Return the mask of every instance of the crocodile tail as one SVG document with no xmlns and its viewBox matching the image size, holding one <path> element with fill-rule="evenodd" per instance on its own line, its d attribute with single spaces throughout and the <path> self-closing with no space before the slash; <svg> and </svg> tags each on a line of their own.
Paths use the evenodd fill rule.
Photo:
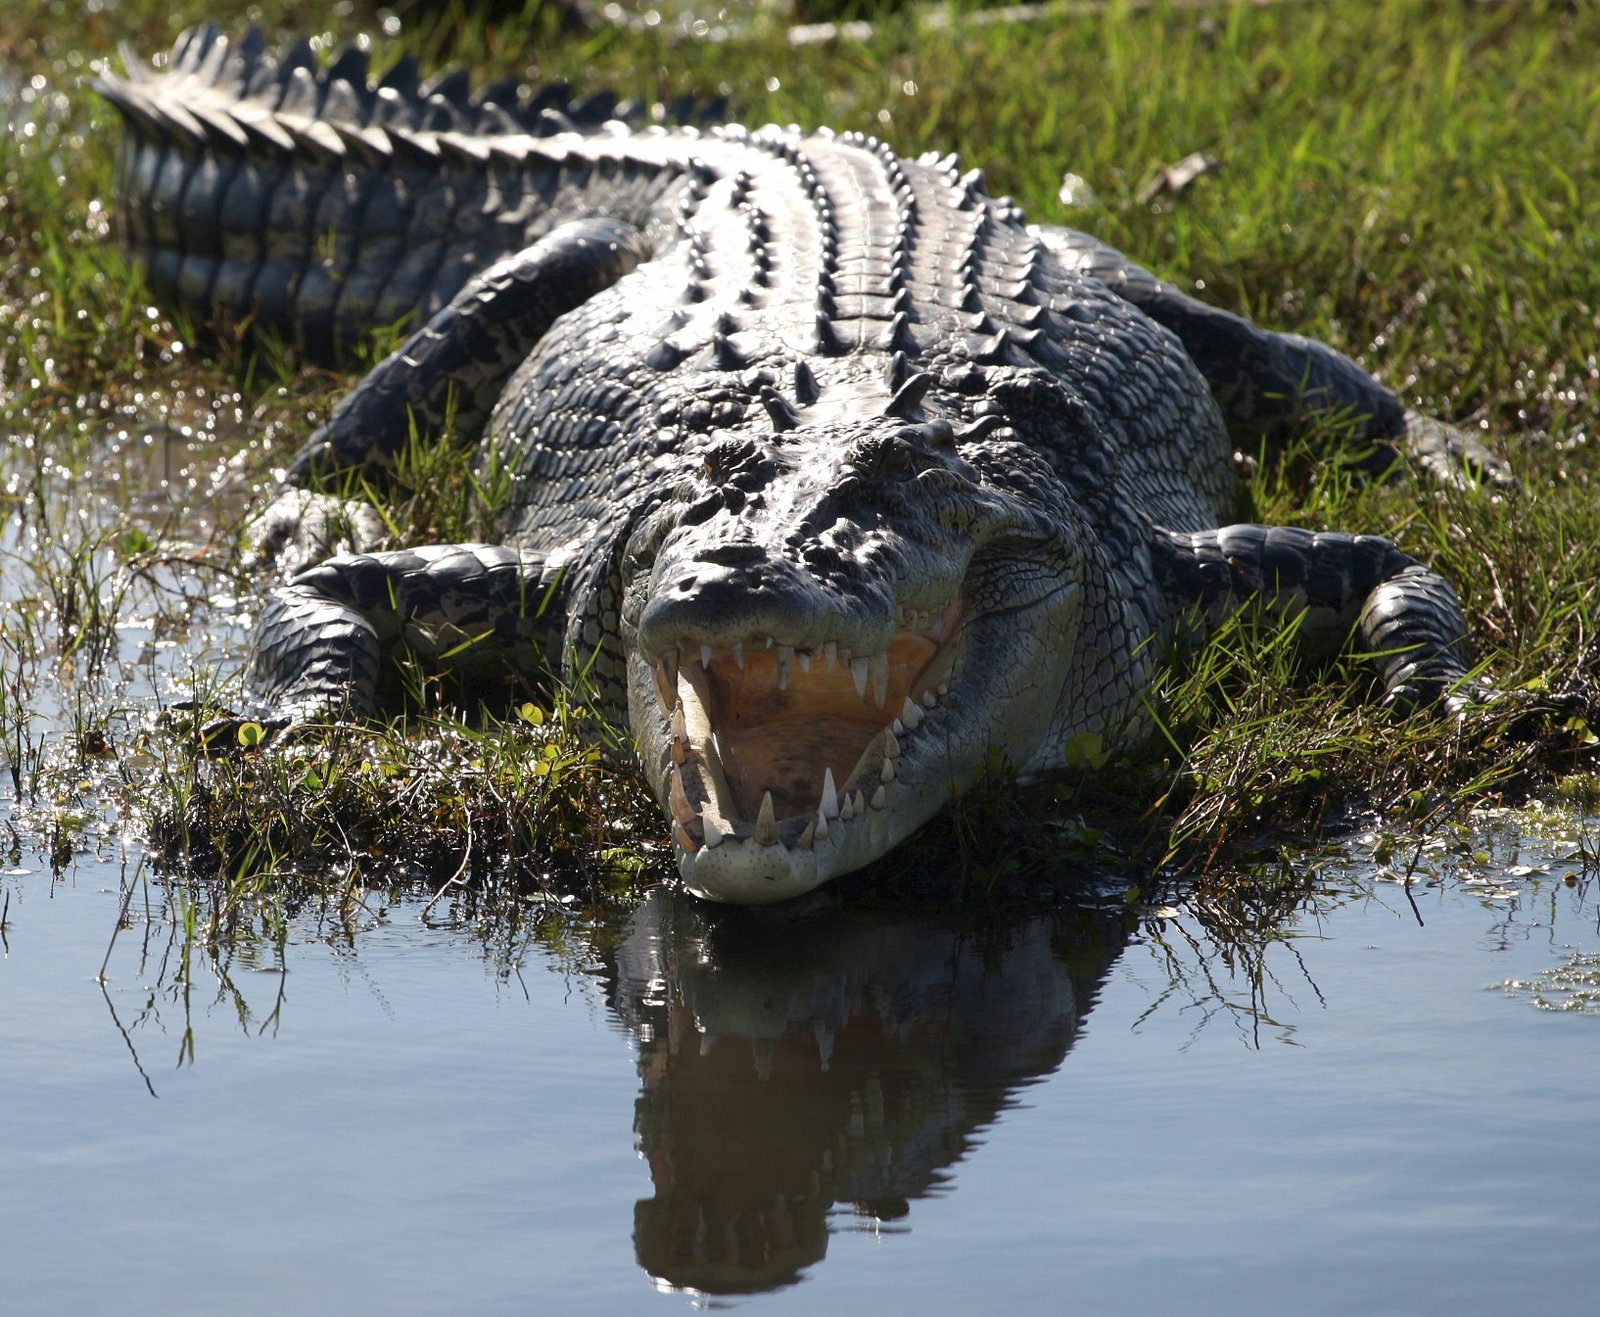
<svg viewBox="0 0 1600 1317">
<path fill-rule="evenodd" d="M 645 111 L 603 93 L 576 100 L 563 83 L 528 90 L 511 80 L 474 92 L 464 70 L 422 82 L 409 55 L 374 80 L 365 49 L 349 46 L 324 65 L 306 39 L 275 55 L 255 27 L 236 40 L 209 25 L 186 30 L 159 68 L 124 53 L 125 75 L 104 75 L 94 86 L 118 111 L 126 127 L 116 176 L 120 232 L 158 300 L 193 317 L 201 327 L 269 331 L 315 361 L 346 361 L 370 330 L 426 316 L 445 303 L 476 269 L 526 245 L 547 225 L 531 206 L 507 206 L 494 147 L 563 134 L 617 132 L 643 122 L 716 117 L 718 106 L 689 101 Z M 505 222 L 512 209 L 523 222 Z"/>
</svg>

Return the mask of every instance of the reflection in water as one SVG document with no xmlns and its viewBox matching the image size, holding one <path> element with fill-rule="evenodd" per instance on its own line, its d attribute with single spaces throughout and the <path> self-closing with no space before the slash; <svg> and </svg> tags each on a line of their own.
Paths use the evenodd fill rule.
<svg viewBox="0 0 1600 1317">
<path fill-rule="evenodd" d="M 1221 1021 L 1247 1046 L 1289 1040 L 1324 997 L 1301 953 L 1321 944 L 1347 904 L 1382 907 L 1394 923 L 1421 928 L 1464 905 L 1487 916 L 1483 949 L 1549 943 L 1557 968 L 1535 979 L 1505 980 L 1505 989 L 1550 1009 L 1591 1012 L 1600 998 L 1592 876 L 1572 868 L 1569 849 L 1502 824 L 1413 861 L 1405 884 L 1374 880 L 1369 861 L 1331 856 L 1136 894 L 1082 887 L 1062 872 L 1029 876 L 1030 900 L 931 898 L 913 908 L 884 908 L 885 894 L 865 884 L 821 894 L 793 908 L 735 911 L 656 891 L 630 913 L 605 914 L 543 903 L 475 907 L 470 890 L 427 902 L 414 893 L 351 888 L 320 900 L 239 903 L 214 885 L 152 882 L 146 870 L 123 875 L 120 928 L 101 976 L 123 992 L 105 1003 L 147 1086 L 160 1072 L 139 1057 L 154 1041 L 194 1063 L 197 1029 L 211 1015 L 249 1034 L 275 1035 L 284 1015 L 285 972 L 312 941 L 332 951 L 342 978 L 370 971 L 361 946 L 377 929 L 421 919 L 454 943 L 469 935 L 503 983 L 531 961 L 598 983 L 638 1047 L 634 1131 L 654 1188 L 633 1210 L 635 1260 L 659 1285 L 715 1294 L 752 1293 L 792 1284 L 827 1254 L 829 1229 L 876 1228 L 952 1182 L 952 1168 L 1026 1087 L 1062 1065 L 1111 967 L 1131 940 L 1141 951 L 1117 970 L 1119 985 L 1149 1003 L 1132 1021 L 1135 1031 L 1156 1012 L 1179 1012 L 1199 1030 Z M 630 1085 L 618 1056 L 617 1084 Z"/>
<path fill-rule="evenodd" d="M 718 910 L 667 892 L 645 901 L 607 971 L 609 1001 L 640 1043 L 636 1131 L 655 1186 L 655 1196 L 636 1205 L 634 1238 L 639 1262 L 659 1283 L 711 1293 L 747 1293 L 788 1285 L 826 1253 L 829 1217 L 839 1203 L 880 1222 L 905 1216 L 909 1200 L 938 1192 L 946 1173 L 1021 1087 L 1055 1070 L 1072 1045 L 1099 983 L 1125 941 L 1123 905 L 1070 906 L 1015 919 L 856 909 L 823 902 L 799 912 Z"/>
</svg>

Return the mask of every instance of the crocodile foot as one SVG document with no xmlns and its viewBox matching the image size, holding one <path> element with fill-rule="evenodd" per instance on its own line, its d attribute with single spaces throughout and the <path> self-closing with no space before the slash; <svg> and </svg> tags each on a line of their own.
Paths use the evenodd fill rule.
<svg viewBox="0 0 1600 1317">
<path fill-rule="evenodd" d="M 288 488 L 281 490 L 260 517 L 249 565 L 258 570 L 275 569 L 290 577 L 339 553 L 365 553 L 384 546 L 389 529 L 379 511 L 368 503 L 302 489 Z"/>
<path fill-rule="evenodd" d="M 1405 451 L 1420 470 L 1441 486 L 1455 488 L 1471 486 L 1509 488 L 1517 483 L 1509 465 L 1473 433 L 1441 420 L 1408 410 L 1406 414 Z"/>
</svg>

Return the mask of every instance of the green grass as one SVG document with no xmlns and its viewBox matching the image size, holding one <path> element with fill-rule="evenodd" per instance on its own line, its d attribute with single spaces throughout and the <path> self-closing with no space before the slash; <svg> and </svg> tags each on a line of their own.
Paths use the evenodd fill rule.
<svg viewBox="0 0 1600 1317">
<path fill-rule="evenodd" d="M 379 49 L 470 65 L 486 80 L 510 72 L 653 97 L 722 92 L 739 118 L 870 130 L 906 152 L 955 149 L 1039 220 L 1089 229 L 1209 301 L 1344 349 L 1421 409 L 1485 431 L 1519 473 L 1516 491 L 1453 491 L 1356 479 L 1315 444 L 1263 458 L 1242 495 L 1241 517 L 1388 535 L 1457 583 L 1492 682 L 1520 694 L 1467 720 L 1395 719 L 1371 707 L 1358 664 L 1309 669 L 1269 635 L 1231 627 L 1166 676 L 1152 699 L 1166 733 L 1150 759 L 1019 795 L 1005 786 L 967 802 L 891 866 L 910 875 L 953 849 L 986 882 L 1076 853 L 1096 862 L 1134 855 L 1219 873 L 1263 845 L 1378 813 L 1396 828 L 1434 830 L 1475 800 L 1546 795 L 1593 802 L 1600 524 L 1590 437 L 1600 434 L 1600 87 L 1592 73 L 1600 10 L 1554 3 L 1332 3 L 1128 7 L 1029 25 L 971 24 L 955 9 L 890 11 L 869 38 L 790 47 L 777 10 L 748 8 L 727 41 L 680 40 L 681 24 L 568 31 L 536 3 L 527 21 L 486 22 L 461 4 L 435 6 Z M 659 873 L 659 827 L 628 775 L 548 728 L 425 719 L 405 734 L 379 727 L 206 760 L 151 714 L 187 655 L 198 699 L 224 704 L 244 631 L 217 596 L 255 597 L 238 532 L 251 501 L 350 382 L 277 359 L 198 358 L 191 330 L 154 308 L 108 234 L 115 121 L 81 81 L 121 40 L 149 55 L 194 20 L 244 27 L 244 5 L 130 1 L 86 15 L 76 3 L 38 6 L 0 33 L 0 89 L 11 127 L 0 140 L 0 726 L 17 827 L 37 829 L 57 856 L 130 819 L 170 869 L 198 865 L 232 884 L 210 918 L 221 929 L 268 884 L 337 892 L 354 882 L 504 882 L 506 894 L 559 881 L 606 898 L 630 875 Z M 495 496 L 448 455 L 409 481 L 417 496 L 391 512 L 397 540 L 475 534 Z M 330 44 L 381 30 L 379 10 L 291 3 L 259 10 L 270 34 L 325 34 Z M 1220 163 L 1176 195 L 1148 189 L 1163 167 L 1199 150 Z M 1093 199 L 1070 210 L 1057 196 L 1067 170 L 1087 181 Z M 137 653 L 117 625 L 132 618 L 149 637 Z M 552 724 L 581 718 L 578 701 L 549 709 Z M 561 770 L 530 778 L 547 749 Z"/>
</svg>

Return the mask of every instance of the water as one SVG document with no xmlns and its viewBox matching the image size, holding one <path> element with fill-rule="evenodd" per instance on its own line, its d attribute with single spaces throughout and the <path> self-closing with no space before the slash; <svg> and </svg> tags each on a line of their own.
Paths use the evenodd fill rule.
<svg viewBox="0 0 1600 1317">
<path fill-rule="evenodd" d="M 172 897 L 112 843 L 54 876 L 27 851 L 2 880 L 8 903 L 0 978 L 0 1126 L 7 1134 L 0 1217 L 7 1312 L 168 1312 L 179 1292 L 203 1292 L 234 1312 L 616 1312 L 730 1303 L 765 1311 L 1018 1311 L 1476 1313 L 1582 1311 L 1591 1298 L 1600 1162 L 1594 1123 L 1600 1079 L 1598 895 L 1553 818 L 1541 841 L 1492 818 L 1481 835 L 1428 854 L 1409 891 L 1367 863 L 1325 858 L 1315 895 L 1250 929 L 1227 925 L 1238 913 L 1190 900 L 1142 911 L 1099 885 L 1027 916 L 875 908 L 869 890 L 765 915 L 714 911 L 664 892 L 614 922 L 572 918 L 535 936 L 487 941 L 418 898 L 294 916 L 280 938 L 240 939 L 218 964 L 193 949 L 187 979 Z"/>
</svg>

